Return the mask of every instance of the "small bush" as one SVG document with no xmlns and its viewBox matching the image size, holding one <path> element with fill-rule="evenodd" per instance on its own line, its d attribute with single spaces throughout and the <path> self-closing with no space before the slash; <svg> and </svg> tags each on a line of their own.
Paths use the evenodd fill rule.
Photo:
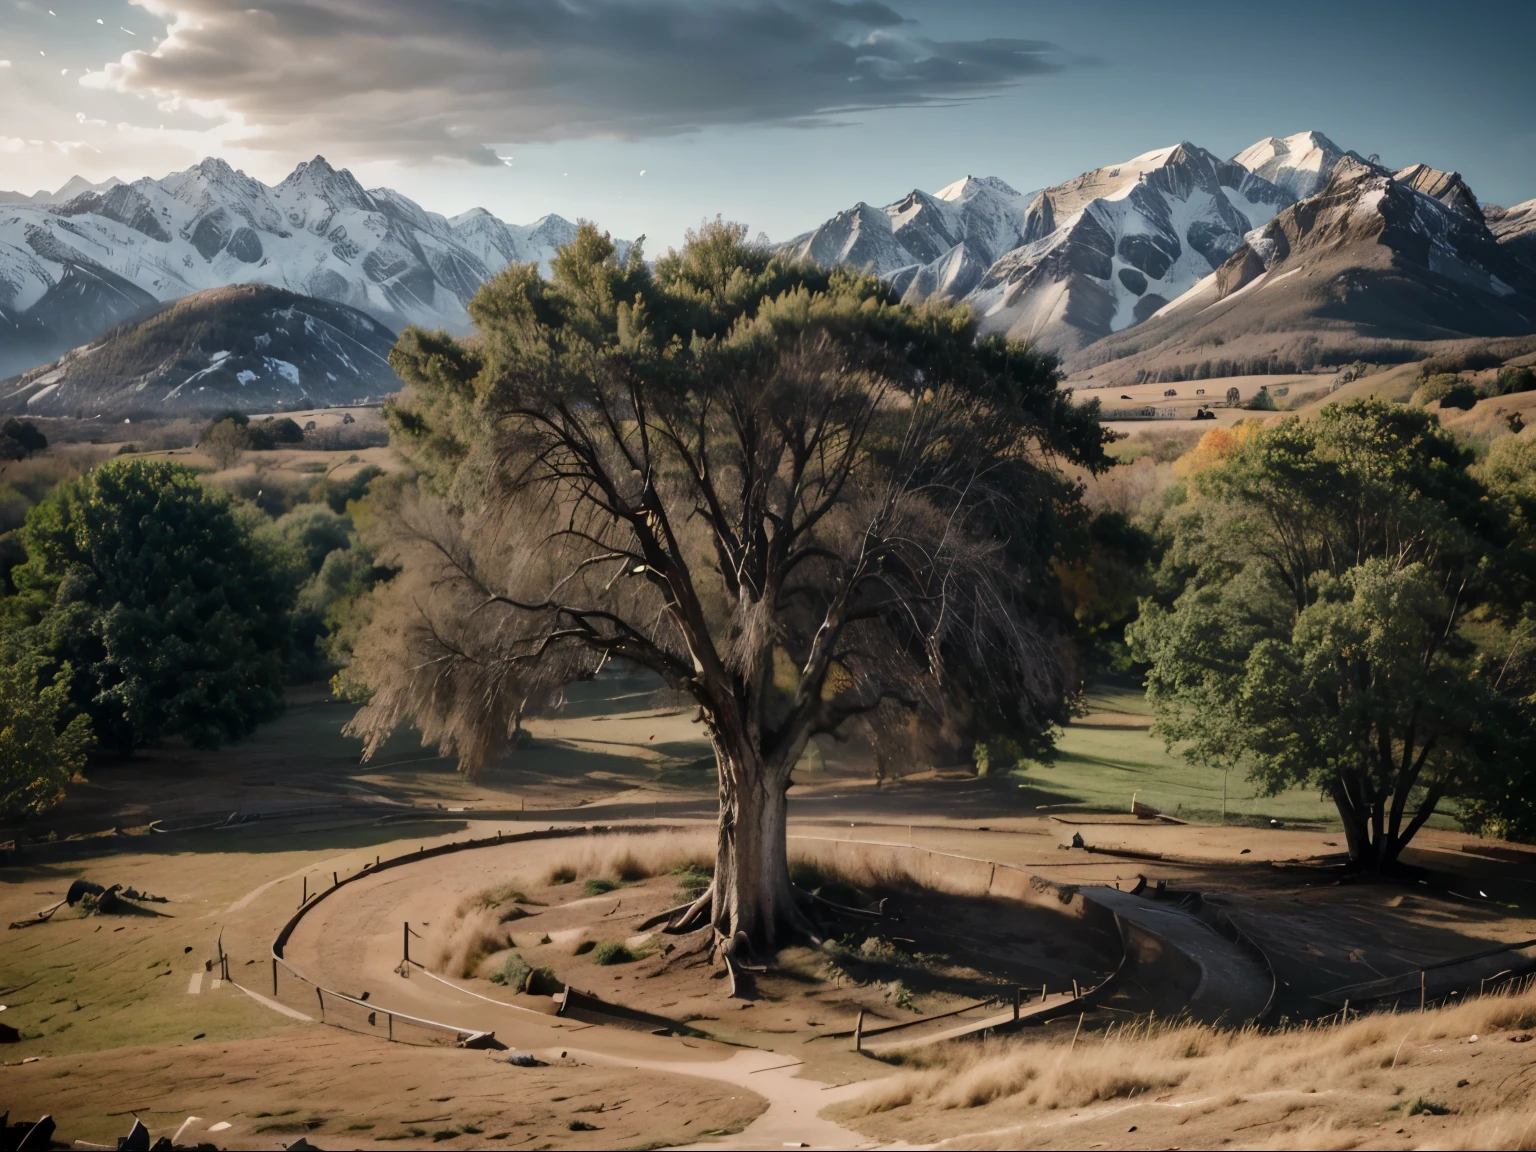
<svg viewBox="0 0 1536 1152">
<path fill-rule="evenodd" d="M 514 952 L 505 959 L 501 968 L 490 977 L 492 983 L 505 986 L 515 991 L 522 991 L 526 985 L 532 971 L 531 967 L 524 961 L 518 953 Z"/>
<path fill-rule="evenodd" d="M 584 885 L 585 894 L 589 897 L 598 896 L 613 891 L 622 886 L 621 882 L 601 877 L 595 877 L 587 880 Z"/>
<path fill-rule="evenodd" d="M 554 885 L 561 885 L 570 883 L 575 881 L 576 877 L 575 871 L 567 866 L 561 866 L 552 870 L 549 876 L 549 884 Z"/>
<path fill-rule="evenodd" d="M 624 943 L 606 942 L 596 946 L 593 955 L 593 962 L 598 965 L 605 966 L 634 962 L 638 958 Z"/>
<path fill-rule="evenodd" d="M 1407 1111 L 1410 1116 L 1423 1114 L 1436 1115 L 1448 1115 L 1452 1110 L 1444 1102 L 1420 1096 L 1411 1103 Z"/>
</svg>

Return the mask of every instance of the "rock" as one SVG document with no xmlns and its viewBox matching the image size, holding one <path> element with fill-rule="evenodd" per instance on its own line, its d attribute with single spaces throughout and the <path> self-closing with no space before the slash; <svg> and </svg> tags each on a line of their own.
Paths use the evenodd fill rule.
<svg viewBox="0 0 1536 1152">
<path fill-rule="evenodd" d="M 518 1052 L 514 1051 L 505 1059 L 508 1064 L 519 1067 L 541 1067 L 548 1065 L 529 1053 Z"/>
<path fill-rule="evenodd" d="M 148 1129 L 136 1118 L 128 1136 L 119 1138 L 117 1145 L 118 1152 L 150 1152 L 151 1144 Z"/>
</svg>

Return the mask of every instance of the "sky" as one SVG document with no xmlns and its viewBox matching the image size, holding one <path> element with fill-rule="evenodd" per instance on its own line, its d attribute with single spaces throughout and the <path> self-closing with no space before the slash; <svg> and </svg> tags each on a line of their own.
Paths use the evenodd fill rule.
<svg viewBox="0 0 1536 1152">
<path fill-rule="evenodd" d="M 159 177 L 213 154 L 271 184 L 317 153 L 352 170 L 367 187 L 389 186 L 446 215 L 481 206 L 515 224 L 551 213 L 593 220 L 622 238 L 644 235 L 652 253 L 681 242 L 685 230 L 718 213 L 781 241 L 862 200 L 885 205 L 915 188 L 933 191 L 965 175 L 997 175 L 1023 193 L 1185 139 L 1226 157 L 1264 137 L 1317 129 L 1342 146 L 1396 167 L 1419 161 L 1460 172 L 1483 201 L 1507 205 L 1536 198 L 1536 91 L 1530 84 L 1528 46 L 1536 40 L 1536 5 L 1526 0 L 1464 8 L 1405 0 L 1303 0 L 1277 5 L 1116 0 L 253 0 L 131 0 L 0 0 L 0 189 L 31 193 L 81 175 L 88 179 Z"/>
</svg>

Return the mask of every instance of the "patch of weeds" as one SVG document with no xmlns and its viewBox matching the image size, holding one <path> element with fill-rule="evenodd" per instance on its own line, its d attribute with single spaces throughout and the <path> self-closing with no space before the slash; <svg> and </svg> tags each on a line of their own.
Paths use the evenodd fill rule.
<svg viewBox="0 0 1536 1152">
<path fill-rule="evenodd" d="M 575 881 L 576 877 L 575 871 L 569 867 L 560 867 L 555 869 L 550 873 L 549 882 L 552 885 L 561 885 L 570 883 Z"/>
<path fill-rule="evenodd" d="M 481 1134 L 484 1130 L 472 1124 L 465 1124 L 460 1126 L 460 1132 L 467 1135 Z"/>
<path fill-rule="evenodd" d="M 596 1131 L 600 1130 L 596 1125 L 580 1120 L 573 1120 L 568 1125 L 568 1130 L 573 1131 Z"/>
<path fill-rule="evenodd" d="M 376 1126 L 371 1122 L 361 1122 L 352 1124 L 347 1126 L 347 1131 L 367 1131 L 372 1129 Z"/>
<path fill-rule="evenodd" d="M 605 966 L 634 962 L 638 958 L 625 944 L 616 942 L 606 942 L 597 946 L 593 955 L 594 963 Z"/>
<path fill-rule="evenodd" d="M 1424 1114 L 1440 1116 L 1449 1114 L 1452 1110 L 1445 1102 L 1421 1096 L 1411 1103 L 1408 1108 L 1408 1116 Z"/>
<path fill-rule="evenodd" d="M 513 952 L 503 963 L 502 967 L 490 977 L 491 983 L 506 986 L 520 992 L 525 986 L 532 969 L 517 952 Z"/>
<path fill-rule="evenodd" d="M 585 895 L 589 897 L 598 896 L 611 892 L 623 886 L 622 882 L 602 877 L 594 877 L 585 881 L 584 888 Z"/>
<path fill-rule="evenodd" d="M 919 1011 L 916 1002 L 916 994 L 902 982 L 898 980 L 891 987 L 891 1000 L 897 1007 L 915 1012 Z"/>
<path fill-rule="evenodd" d="M 670 874 L 677 878 L 678 885 L 677 894 L 681 901 L 695 901 L 706 891 L 713 880 L 713 868 L 693 862 L 675 867 Z"/>
<path fill-rule="evenodd" d="M 458 1138 L 462 1133 L 452 1129 L 443 1129 L 432 1133 L 432 1138 L 434 1142 L 439 1142 Z"/>
</svg>

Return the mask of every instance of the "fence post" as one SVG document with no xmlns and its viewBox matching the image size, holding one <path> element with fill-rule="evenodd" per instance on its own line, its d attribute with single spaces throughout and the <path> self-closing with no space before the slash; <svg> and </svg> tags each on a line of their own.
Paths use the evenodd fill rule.
<svg viewBox="0 0 1536 1152">
<path fill-rule="evenodd" d="M 323 991 L 317 984 L 316 989 L 317 999 L 319 1003 L 320 1020 L 324 1023 L 324 1014 Z"/>
<path fill-rule="evenodd" d="M 1420 1012 L 1423 1013 L 1426 1008 L 1426 974 L 1424 970 L 1421 970 L 1420 977 Z"/>
<path fill-rule="evenodd" d="M 333 888 L 339 884 L 338 876 L 337 872 L 333 870 Z"/>
<path fill-rule="evenodd" d="M 392 1043 L 393 1039 L 393 1013 L 387 1013 L 388 1027 L 388 1038 Z"/>
<path fill-rule="evenodd" d="M 860 1009 L 856 1022 L 854 1034 L 854 1049 L 856 1053 L 862 1053 L 863 1032 L 865 1013 L 864 1009 Z"/>
<path fill-rule="evenodd" d="M 278 992 L 278 966 L 276 957 L 273 957 L 271 962 L 272 964 L 272 977 L 273 995 L 275 999 Z"/>
<path fill-rule="evenodd" d="M 1014 1021 L 1019 1021 L 1021 1012 L 1021 990 L 1016 986 L 1013 990 L 1012 1007 L 1012 1016 Z"/>
<path fill-rule="evenodd" d="M 408 921 L 403 923 L 403 962 L 402 967 L 409 964 L 410 960 L 409 953 L 409 937 L 410 933 Z"/>
<path fill-rule="evenodd" d="M 303 877 L 302 886 L 301 908 L 307 901 L 307 875 Z"/>
</svg>

